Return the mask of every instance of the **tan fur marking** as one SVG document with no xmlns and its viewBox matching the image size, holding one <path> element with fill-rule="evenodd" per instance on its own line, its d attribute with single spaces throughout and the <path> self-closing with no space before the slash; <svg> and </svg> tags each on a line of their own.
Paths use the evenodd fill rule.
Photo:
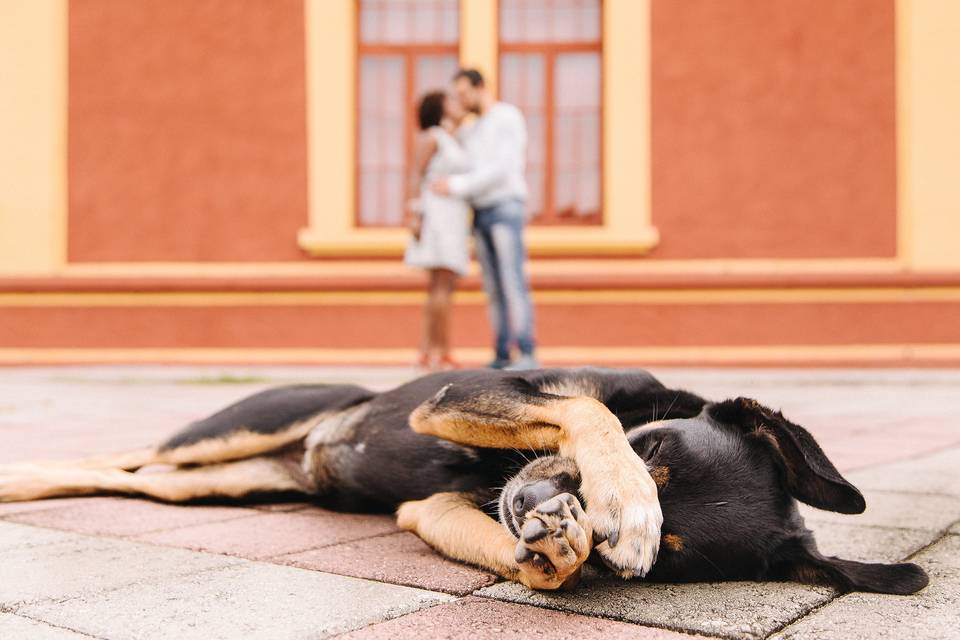
<svg viewBox="0 0 960 640">
<path fill-rule="evenodd" d="M 662 537 L 662 543 L 675 552 L 681 552 L 684 548 L 684 542 L 682 538 L 675 534 L 667 534 Z"/>
<path fill-rule="evenodd" d="M 157 473 L 136 474 L 117 469 L 99 470 L 72 468 L 51 468 L 37 467 L 32 471 L 25 469 L 16 474 L 0 476 L 0 502 L 26 501 L 54 497 L 88 495 L 110 492 L 149 496 L 164 501 L 179 502 L 202 497 L 218 496 L 227 497 L 242 497 L 251 493 L 301 491 L 308 489 L 288 463 L 276 458 L 255 458 L 247 460 Z"/>
<path fill-rule="evenodd" d="M 438 493 L 424 500 L 404 502 L 397 511 L 398 527 L 413 532 L 445 556 L 486 568 L 509 580 L 518 580 L 519 570 L 514 557 L 514 550 L 517 541 L 498 523 L 481 511 L 467 496 L 457 493 Z"/>
<path fill-rule="evenodd" d="M 823 572 L 817 568 L 813 566 L 805 564 L 799 564 L 792 568 L 792 577 L 798 582 L 806 584 L 822 584 L 826 581 Z"/>
<path fill-rule="evenodd" d="M 134 470 L 147 465 L 157 463 L 157 450 L 153 446 L 140 449 L 120 452 L 87 458 L 62 460 L 44 460 L 25 463 L 27 467 L 54 467 L 63 468 L 70 467 L 86 469 L 115 469 Z M 0 468 L 7 468 L 18 465 L 0 465 Z"/>
<path fill-rule="evenodd" d="M 656 466 L 650 473 L 655 483 L 660 490 L 668 484 L 670 477 L 670 471 L 669 467 L 663 466 Z"/>
<path fill-rule="evenodd" d="M 322 418 L 324 414 L 318 414 L 292 424 L 281 432 L 263 434 L 241 429 L 223 438 L 210 438 L 193 444 L 157 452 L 156 463 L 177 465 L 192 464 L 206 464 L 244 459 L 274 451 L 304 438 Z"/>
<path fill-rule="evenodd" d="M 598 400 L 600 396 L 600 391 L 597 385 L 593 381 L 583 378 L 578 378 L 544 383 L 539 388 L 540 392 L 569 397 L 590 397 Z"/>
<path fill-rule="evenodd" d="M 411 428 L 418 433 L 431 435 L 464 445 L 495 448 L 508 447 L 523 449 L 540 449 L 555 450 L 559 447 L 560 429 L 547 418 L 550 414 L 545 408 L 526 405 L 523 409 L 523 413 L 511 421 L 491 419 L 491 422 L 478 422 L 477 415 L 467 412 L 450 411 L 436 412 L 429 405 L 423 404 L 411 413 L 410 420 Z"/>
</svg>

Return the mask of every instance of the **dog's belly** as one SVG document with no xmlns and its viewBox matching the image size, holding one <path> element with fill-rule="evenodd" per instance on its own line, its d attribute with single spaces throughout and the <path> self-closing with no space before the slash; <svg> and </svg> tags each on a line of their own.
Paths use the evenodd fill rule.
<svg viewBox="0 0 960 640">
<path fill-rule="evenodd" d="M 323 495 L 342 487 L 344 477 L 349 475 L 349 471 L 360 465 L 367 444 L 358 435 L 358 425 L 362 423 L 369 412 L 369 403 L 365 402 L 345 410 L 326 413 L 320 416 L 303 441 L 304 450 L 301 462 L 301 470 L 310 479 L 318 494 Z"/>
<path fill-rule="evenodd" d="M 409 428 L 405 411 L 385 411 L 376 402 L 367 402 L 347 409 L 322 415 L 305 439 L 301 467 L 321 501 L 332 507 L 347 510 L 367 511 L 373 508 L 392 509 L 404 501 L 425 498 L 437 492 L 452 491 L 482 491 L 503 485 L 504 476 L 517 468 L 509 453 L 496 450 L 479 450 L 415 433 Z"/>
</svg>

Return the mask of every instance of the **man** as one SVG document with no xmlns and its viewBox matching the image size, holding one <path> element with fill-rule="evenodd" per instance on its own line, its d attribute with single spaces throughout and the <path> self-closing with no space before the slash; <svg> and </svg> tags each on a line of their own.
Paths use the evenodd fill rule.
<svg viewBox="0 0 960 640">
<path fill-rule="evenodd" d="M 524 174 L 527 133 L 522 113 L 515 106 L 496 101 L 487 90 L 482 75 L 476 69 L 461 69 L 453 79 L 455 92 L 463 107 L 478 115 L 477 121 L 464 133 L 463 142 L 472 167 L 469 172 L 436 181 L 431 187 L 435 193 L 465 198 L 474 208 L 474 229 L 477 255 L 482 268 L 483 282 L 488 299 L 490 321 L 496 337 L 495 358 L 490 366 L 497 369 L 507 368 L 519 370 L 536 368 L 533 309 L 526 270 L 526 252 L 523 235 L 526 218 L 527 189 Z M 515 345 L 521 356 L 516 362 L 511 360 L 511 350 Z"/>
</svg>

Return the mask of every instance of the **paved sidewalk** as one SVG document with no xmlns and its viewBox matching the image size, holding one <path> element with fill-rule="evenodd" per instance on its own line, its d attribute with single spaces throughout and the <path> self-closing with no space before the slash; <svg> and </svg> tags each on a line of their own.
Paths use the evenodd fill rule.
<svg viewBox="0 0 960 640">
<path fill-rule="evenodd" d="M 910 558 L 928 570 L 932 584 L 917 596 L 837 595 L 830 589 L 779 583 L 652 585 L 590 575 L 574 593 L 536 593 L 473 568 L 442 559 L 412 535 L 397 530 L 390 517 L 331 513 L 305 503 L 180 506 L 117 497 L 73 498 L 0 505 L 0 638 L 92 638 L 322 638 L 340 634 L 346 638 L 687 638 L 693 635 L 734 638 L 960 638 L 960 371 L 657 370 L 663 381 L 715 398 L 749 395 L 777 408 L 812 431 L 838 466 L 865 493 L 869 509 L 860 516 L 842 516 L 804 509 L 824 552 L 854 559 L 895 561 Z M 158 440 L 184 424 L 265 386 L 292 381 L 355 381 L 383 390 L 411 376 L 403 369 L 339 368 L 106 367 L 0 369 L 0 463 L 82 456 L 141 446 Z"/>
</svg>

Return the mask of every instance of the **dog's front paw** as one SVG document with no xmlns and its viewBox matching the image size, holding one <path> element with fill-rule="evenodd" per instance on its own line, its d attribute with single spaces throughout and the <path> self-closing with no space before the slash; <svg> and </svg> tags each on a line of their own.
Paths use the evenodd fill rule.
<svg viewBox="0 0 960 640">
<path fill-rule="evenodd" d="M 613 466 L 602 484 L 585 482 L 581 489 L 587 503 L 586 511 L 594 532 L 594 541 L 604 541 L 595 548 L 606 565 L 623 578 L 642 577 L 648 573 L 657 559 L 663 518 L 658 498 L 656 485 L 650 476 L 643 461 L 634 454 Z"/>
<path fill-rule="evenodd" d="M 404 502 L 400 505 L 396 513 L 398 528 L 408 531 L 416 532 L 421 521 L 423 512 L 426 506 L 427 500 L 417 500 Z"/>
<path fill-rule="evenodd" d="M 515 559 L 519 567 L 519 581 L 533 589 L 557 589 L 561 587 L 572 587 L 579 578 L 580 568 L 589 555 L 592 542 L 592 530 L 591 525 L 577 498 L 567 492 L 556 496 L 542 503 L 526 515 L 515 551 Z"/>
</svg>

